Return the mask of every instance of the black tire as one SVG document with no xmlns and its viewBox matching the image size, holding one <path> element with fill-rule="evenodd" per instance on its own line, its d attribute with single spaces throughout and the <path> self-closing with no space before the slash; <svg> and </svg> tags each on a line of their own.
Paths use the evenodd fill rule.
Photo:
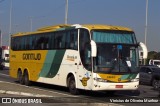
<svg viewBox="0 0 160 106">
<path fill-rule="evenodd" d="M 24 83 L 24 78 L 22 72 L 23 71 L 18 71 L 18 82 L 23 85 Z"/>
<path fill-rule="evenodd" d="M 27 71 L 25 71 L 24 76 L 24 83 L 26 86 L 30 86 L 31 84 L 30 79 L 29 81 L 29 76 Z"/>
<path fill-rule="evenodd" d="M 0 70 L 3 70 L 4 68 L 4 66 L 0 66 Z"/>
<path fill-rule="evenodd" d="M 143 85 L 143 82 L 141 81 L 139 81 L 139 85 Z"/>
<path fill-rule="evenodd" d="M 68 80 L 68 84 L 69 92 L 74 95 L 80 94 L 79 93 L 79 92 L 77 88 L 76 87 L 75 79 L 73 75 L 69 77 Z"/>
<path fill-rule="evenodd" d="M 158 90 L 159 86 L 159 80 L 154 79 L 152 82 L 152 85 L 155 90 Z"/>
<path fill-rule="evenodd" d="M 106 95 L 109 96 L 114 96 L 116 91 L 105 91 Z"/>
</svg>

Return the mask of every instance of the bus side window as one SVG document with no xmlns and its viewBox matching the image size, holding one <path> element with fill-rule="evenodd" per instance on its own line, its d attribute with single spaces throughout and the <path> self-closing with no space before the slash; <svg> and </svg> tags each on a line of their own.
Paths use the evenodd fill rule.
<svg viewBox="0 0 160 106">
<path fill-rule="evenodd" d="M 66 33 L 66 39 L 65 44 L 67 49 L 70 49 L 70 32 L 68 30 Z"/>
<path fill-rule="evenodd" d="M 26 39 L 26 48 L 24 49 L 28 50 L 32 49 L 31 48 L 30 44 L 31 46 L 30 40 L 31 40 L 29 36 L 27 36 Z"/>
<path fill-rule="evenodd" d="M 11 38 L 11 48 L 12 50 L 16 50 L 17 45 L 16 40 L 16 38 Z"/>
<path fill-rule="evenodd" d="M 78 36 L 77 37 L 78 34 L 76 29 L 75 31 L 71 32 L 70 37 L 70 45 L 71 49 L 77 50 L 78 48 L 77 42 Z"/>
<path fill-rule="evenodd" d="M 47 36 L 45 36 L 43 40 L 43 44 L 42 42 L 43 46 L 42 50 L 43 49 L 48 49 L 49 47 L 49 40 Z"/>
<path fill-rule="evenodd" d="M 65 35 L 66 36 L 65 41 L 65 48 L 68 49 L 72 49 L 77 50 L 78 48 L 78 43 L 77 45 L 78 41 L 77 43 L 78 37 L 78 30 L 77 29 L 75 30 L 67 31 Z"/>
<path fill-rule="evenodd" d="M 36 36 L 32 36 L 31 40 L 32 39 L 31 43 L 32 42 L 31 46 L 31 50 L 35 50 L 36 48 Z"/>
<path fill-rule="evenodd" d="M 72 48 L 73 50 L 74 46 L 74 34 L 69 35 L 71 36 L 70 39 L 71 37 L 70 42 L 70 48 Z"/>
<path fill-rule="evenodd" d="M 36 44 L 36 48 L 37 50 L 41 50 L 43 48 L 42 41 L 43 43 L 43 39 L 42 36 L 38 36 L 37 39 Z"/>
</svg>

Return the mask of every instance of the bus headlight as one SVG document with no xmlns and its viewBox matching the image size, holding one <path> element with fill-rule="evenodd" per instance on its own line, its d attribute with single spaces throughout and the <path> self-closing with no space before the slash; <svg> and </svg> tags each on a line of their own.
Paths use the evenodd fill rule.
<svg viewBox="0 0 160 106">
<path fill-rule="evenodd" d="M 131 82 L 135 82 L 139 81 L 139 78 L 134 78 L 136 79 L 132 79 Z"/>
<path fill-rule="evenodd" d="M 98 82 L 109 82 L 107 80 L 100 78 L 94 78 L 94 80 L 96 80 Z"/>
</svg>

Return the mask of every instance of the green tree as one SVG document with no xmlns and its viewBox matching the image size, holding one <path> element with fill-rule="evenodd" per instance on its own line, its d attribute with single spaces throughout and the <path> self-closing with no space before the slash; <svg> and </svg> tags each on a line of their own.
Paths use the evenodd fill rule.
<svg viewBox="0 0 160 106">
<path fill-rule="evenodd" d="M 149 51 L 151 52 L 148 52 L 148 59 L 147 57 L 148 60 L 153 59 L 157 59 L 157 52 L 153 51 Z"/>
<path fill-rule="evenodd" d="M 160 52 L 158 52 L 155 57 L 155 59 L 160 60 Z"/>
</svg>

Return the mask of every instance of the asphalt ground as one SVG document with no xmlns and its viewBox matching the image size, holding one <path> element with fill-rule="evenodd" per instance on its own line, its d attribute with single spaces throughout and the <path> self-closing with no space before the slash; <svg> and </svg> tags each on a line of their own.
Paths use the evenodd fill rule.
<svg viewBox="0 0 160 106">
<path fill-rule="evenodd" d="M 31 102 L 34 103 L 38 104 L 45 103 L 50 103 L 46 105 L 51 105 L 51 104 L 55 106 L 56 105 L 61 106 L 65 105 L 64 106 L 70 105 L 68 106 L 76 106 L 74 105 L 81 106 L 119 106 L 118 104 L 112 103 L 103 102 L 98 100 L 87 98 L 82 97 L 68 94 L 66 94 L 54 91 L 45 90 L 33 87 L 29 87 L 24 85 L 21 85 L 17 83 L 13 83 L 2 81 L 0 81 L 0 96 L 1 98 L 0 103 L 5 102 L 1 100 L 4 98 L 11 99 L 12 106 L 14 106 L 15 103 L 22 104 L 27 103 L 29 102 L 25 102 L 22 100 L 36 100 L 34 101 L 36 102 Z M 16 101 L 20 99 L 23 101 Z M 0 104 L 1 105 L 6 105 L 4 104 Z M 36 101 L 37 100 L 37 103 Z"/>
<path fill-rule="evenodd" d="M 71 95 L 68 91 L 68 89 L 64 87 L 60 87 L 52 85 L 39 83 L 33 83 L 33 85 L 31 86 L 27 86 L 19 84 L 15 79 L 10 78 L 9 74 L 8 76 L 8 71 L 1 71 L 0 78 L 0 98 L 4 98 L 8 97 L 14 99 L 14 98 L 19 99 L 42 99 L 43 104 L 45 103 L 50 103 L 46 105 L 49 106 L 57 105 L 59 106 L 63 105 L 66 106 L 71 105 L 75 106 L 75 104 L 78 106 L 99 106 L 97 105 L 104 106 L 115 106 L 119 105 L 134 106 L 149 106 L 154 104 L 154 106 L 159 106 L 159 103 L 139 103 L 141 104 L 133 103 L 120 103 L 114 102 L 116 103 L 111 103 L 110 99 L 123 99 L 121 100 L 130 99 L 137 99 L 135 100 L 146 98 L 156 99 L 157 101 L 158 91 L 153 90 L 153 87 L 144 85 L 140 85 L 139 89 L 137 93 L 134 92 L 134 93 L 126 91 L 117 92 L 116 95 L 112 95 L 108 96 L 103 93 L 95 92 L 90 92 L 86 91 L 80 92 L 83 94 L 81 95 Z M 1 104 L 0 104 L 0 106 L 3 105 Z M 108 101 L 105 100 L 109 99 L 108 100 Z M 15 104 L 11 105 L 14 106 L 14 105 Z M 22 105 L 24 106 L 26 104 Z M 42 104 L 41 105 L 38 106 L 41 106 Z"/>
</svg>

